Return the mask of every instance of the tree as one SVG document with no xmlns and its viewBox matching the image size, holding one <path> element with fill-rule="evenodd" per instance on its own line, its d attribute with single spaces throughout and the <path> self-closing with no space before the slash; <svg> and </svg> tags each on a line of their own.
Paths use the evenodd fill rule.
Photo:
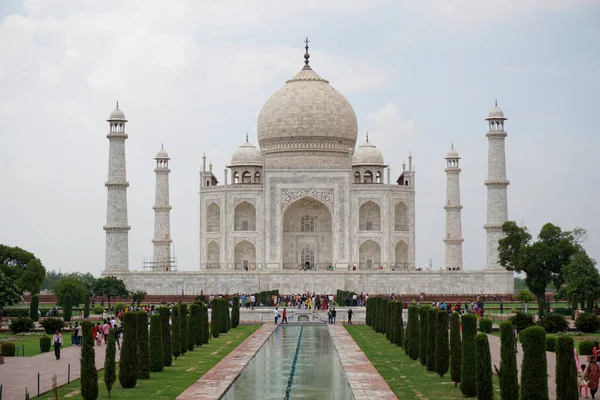
<svg viewBox="0 0 600 400">
<path fill-rule="evenodd" d="M 192 303 L 190 307 L 190 312 L 188 326 L 188 350 L 192 352 L 195 346 L 200 346 L 202 343 L 201 328 L 200 324 L 201 316 L 201 305 L 196 303 Z"/>
<path fill-rule="evenodd" d="M 398 346 L 402 346 L 404 341 L 403 334 L 404 327 L 403 326 L 403 305 L 401 301 L 395 301 L 394 304 L 394 316 L 393 321 L 394 325 L 393 332 L 393 342 Z"/>
<path fill-rule="evenodd" d="M 25 291 L 35 294 L 38 294 L 46 275 L 46 271 L 41 262 L 34 254 L 18 247 L 11 247 L 0 244 L 0 306 L 16 304 Z"/>
<path fill-rule="evenodd" d="M 596 267 L 596 262 L 583 251 L 582 251 L 573 256 L 572 260 L 566 265 L 562 269 L 564 279 L 566 284 L 561 287 L 558 292 L 558 296 L 565 299 L 573 299 L 573 310 L 577 309 L 578 300 L 587 299 L 588 295 L 594 298 L 600 297 L 600 275 Z"/>
<path fill-rule="evenodd" d="M 545 336 L 546 336 L 545 330 L 541 327 L 533 326 L 522 331 L 520 335 L 523 350 L 524 354 L 521 366 L 521 384 L 520 399 L 548 399 L 549 394 L 548 391 L 547 366 Z"/>
<path fill-rule="evenodd" d="M 492 376 L 491 357 L 488 338 L 486 333 L 481 333 L 476 336 L 475 342 L 476 344 L 476 384 L 477 400 L 493 400 L 493 383 Z"/>
<path fill-rule="evenodd" d="M 136 326 L 137 334 L 137 375 L 138 379 L 150 379 L 149 360 L 149 348 L 148 325 L 148 314 L 144 311 L 137 311 L 137 318 Z"/>
<path fill-rule="evenodd" d="M 60 306 L 64 306 L 64 299 L 66 295 L 71 296 L 73 306 L 83 303 L 85 301 L 86 289 L 84 285 L 79 281 L 70 277 L 63 277 L 54 283 L 52 290 L 57 296 L 57 304 Z"/>
<path fill-rule="evenodd" d="M 219 299 L 220 303 L 219 310 L 221 314 L 220 317 L 220 326 L 221 332 L 219 333 L 227 333 L 229 330 L 230 317 L 229 316 L 229 307 L 227 301 L 227 299 L 223 298 Z"/>
<path fill-rule="evenodd" d="M 70 294 L 66 294 L 63 298 L 63 315 L 64 321 L 68 322 L 71 321 L 72 313 L 72 298 Z"/>
<path fill-rule="evenodd" d="M 435 371 L 442 377 L 448 372 L 449 366 L 449 351 L 448 328 L 448 315 L 446 310 L 438 310 L 436 317 L 436 329 L 435 360 Z"/>
<path fill-rule="evenodd" d="M 586 232 L 579 228 L 575 232 L 563 231 L 559 227 L 549 223 L 545 224 L 540 231 L 537 241 L 532 242 L 532 238 L 525 227 L 520 227 L 513 221 L 507 221 L 502 226 L 505 237 L 499 240 L 499 263 L 509 271 L 522 272 L 526 274 L 525 280 L 528 287 L 538 299 L 538 311 L 543 315 L 545 304 L 545 292 L 548 285 L 552 283 L 559 289 L 564 282 L 563 267 L 571 262 L 574 255 L 583 251 L 578 241 L 582 236 L 581 231 Z"/>
<path fill-rule="evenodd" d="M 515 301 L 517 301 L 527 303 L 533 302 L 535 299 L 535 297 L 533 293 L 527 289 L 523 289 L 513 297 Z"/>
<path fill-rule="evenodd" d="M 573 356 L 573 339 L 570 337 L 561 335 L 556 338 L 556 376 L 555 378 L 557 399 L 566 400 L 578 400 L 578 390 L 577 369 L 574 357 Z"/>
<path fill-rule="evenodd" d="M 39 309 L 39 298 L 37 294 L 33 294 L 31 298 L 30 311 L 30 316 L 34 321 L 38 321 L 39 317 L 38 311 Z"/>
<path fill-rule="evenodd" d="M 106 296 L 108 300 L 108 305 L 110 309 L 111 306 L 111 298 L 116 297 L 127 298 L 129 294 L 123 281 L 117 277 L 111 276 L 101 278 L 97 279 L 94 283 L 93 289 L 93 293 L 100 296 Z"/>
<path fill-rule="evenodd" d="M 172 359 L 171 336 L 170 313 L 170 309 L 164 306 L 159 308 L 159 314 L 161 317 L 162 341 L 163 345 L 163 354 L 164 360 L 163 362 L 164 366 L 172 366 Z"/>
<path fill-rule="evenodd" d="M 108 338 L 108 343 L 106 349 L 104 367 L 104 381 L 110 398 L 110 393 L 112 389 L 113 385 L 116 380 L 116 363 L 115 359 L 116 351 L 116 345 L 115 338 L 114 329 L 110 328 Z"/>
<path fill-rule="evenodd" d="M 497 372 L 500 383 L 500 397 L 504 400 L 519 400 L 519 389 L 515 340 L 513 326 L 508 320 L 500 324 L 501 352 L 501 359 L 500 368 Z"/>
<path fill-rule="evenodd" d="M 476 349 L 475 340 L 477 333 L 477 317 L 473 314 L 466 314 L 461 317 L 462 323 L 462 340 L 461 347 L 462 351 L 461 358 L 461 372 L 460 389 L 462 394 L 467 397 L 476 397 Z"/>
<path fill-rule="evenodd" d="M 427 359 L 427 340 L 428 336 L 427 321 L 427 313 L 430 307 L 431 306 L 425 305 L 421 305 L 419 308 L 419 357 L 421 365 L 426 365 Z"/>
<path fill-rule="evenodd" d="M 82 344 L 80 360 L 80 372 L 81 396 L 87 400 L 95 400 L 98 396 L 98 376 L 95 364 L 95 358 L 94 341 L 91 322 L 85 321 L 82 324 Z"/>
<path fill-rule="evenodd" d="M 201 324 L 202 338 L 202 344 L 206 344 L 208 343 L 210 338 L 209 329 L 208 310 L 207 305 L 203 303 L 202 306 Z"/>
<path fill-rule="evenodd" d="M 213 338 L 218 338 L 221 331 L 220 321 L 221 313 L 220 308 L 221 304 L 220 299 L 214 298 L 211 302 L 211 321 L 210 330 Z"/>
<path fill-rule="evenodd" d="M 409 357 L 413 360 L 418 360 L 420 353 L 420 326 L 419 315 L 420 309 L 413 305 L 408 306 L 407 336 L 408 344 L 407 348 Z"/>
<path fill-rule="evenodd" d="M 180 329 L 181 339 L 181 353 L 182 355 L 186 353 L 188 348 L 188 323 L 187 304 L 183 303 L 180 303 L 179 306 Z"/>
<path fill-rule="evenodd" d="M 129 294 L 131 298 L 132 302 L 132 308 L 136 302 L 137 304 L 138 309 L 140 307 L 140 303 L 145 300 L 147 294 L 145 291 L 137 290 L 138 291 L 134 291 Z"/>
<path fill-rule="evenodd" d="M 10 280 L 9 276 L 5 274 L 3 270 L 0 267 L 0 307 L 11 305 L 18 303 L 21 299 L 21 295 L 20 293 Z"/>
<path fill-rule="evenodd" d="M 450 360 L 451 378 L 454 383 L 455 381 L 455 388 L 460 381 L 461 375 L 461 344 L 460 321 L 460 316 L 458 312 L 454 312 L 451 314 L 450 329 Z"/>
<path fill-rule="evenodd" d="M 172 307 L 171 329 L 172 329 L 171 343 L 172 353 L 176 361 L 181 354 L 181 325 L 179 316 L 180 312 L 180 308 L 176 305 Z"/>
<path fill-rule="evenodd" d="M 428 371 L 435 371 L 435 362 L 436 340 L 436 324 L 437 308 L 431 306 L 427 311 L 427 338 L 426 361 L 426 367 Z"/>
<path fill-rule="evenodd" d="M 387 308 L 387 304 L 389 300 L 384 298 L 381 298 L 380 303 L 378 309 L 379 317 L 378 315 L 378 320 L 379 328 L 378 332 L 385 334 L 386 333 L 387 321 L 387 314 L 386 312 Z"/>
<path fill-rule="evenodd" d="M 162 320 L 161 314 L 152 314 L 150 321 L 150 331 L 149 354 L 150 371 L 155 372 L 161 372 L 164 368 L 164 348 L 163 343 Z"/>
<path fill-rule="evenodd" d="M 123 324 L 123 345 L 120 353 L 119 370 L 119 382 L 123 388 L 132 388 L 136 386 L 138 373 L 137 368 L 137 313 L 132 311 L 124 313 Z"/>
<path fill-rule="evenodd" d="M 239 326 L 240 316 L 239 297 L 235 296 L 234 296 L 232 300 L 233 304 L 232 303 L 231 320 L 231 327 L 233 328 L 237 328 L 235 327 Z"/>
<path fill-rule="evenodd" d="M 83 316 L 84 318 L 88 318 L 89 317 L 90 309 L 90 301 L 89 296 L 87 293 L 84 299 L 84 309 Z"/>
</svg>

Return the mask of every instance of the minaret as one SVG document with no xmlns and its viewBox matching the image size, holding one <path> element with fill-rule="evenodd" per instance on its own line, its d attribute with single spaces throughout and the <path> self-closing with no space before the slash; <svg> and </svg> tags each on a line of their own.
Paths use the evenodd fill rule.
<svg viewBox="0 0 600 400">
<path fill-rule="evenodd" d="M 170 171 L 168 163 L 170 159 L 167 153 L 161 145 L 161 149 L 157 154 L 155 158 L 156 162 L 156 167 L 154 171 L 156 174 L 155 205 L 153 208 L 155 212 L 154 238 L 152 242 L 154 245 L 153 266 L 153 270 L 169 271 L 172 265 L 171 260 L 171 246 L 172 240 L 170 236 L 170 213 L 171 207 L 169 203 L 169 175 Z"/>
<path fill-rule="evenodd" d="M 489 124 L 489 129 L 486 135 L 488 138 L 488 177 L 484 184 L 487 186 L 487 219 L 484 228 L 486 231 L 486 268 L 500 268 L 498 261 L 498 241 L 504 236 L 502 230 L 502 224 L 508 220 L 507 189 L 509 182 L 506 178 L 505 145 L 505 138 L 507 134 L 504 130 L 504 122 L 506 119 L 503 112 L 497 105 L 497 101 L 486 119 Z"/>
<path fill-rule="evenodd" d="M 445 245 L 445 268 L 454 268 L 463 270 L 462 251 L 462 244 L 464 240 L 462 237 L 461 213 L 462 207 L 460 200 L 460 186 L 459 175 L 461 171 L 459 164 L 460 159 L 459 155 L 453 146 L 445 158 L 447 162 L 447 166 L 445 170 L 447 177 L 446 203 L 444 207 L 446 211 L 446 234 L 444 239 Z"/>
<path fill-rule="evenodd" d="M 110 131 L 107 135 L 109 142 L 109 160 L 108 179 L 105 184 L 107 188 L 107 217 L 105 226 L 106 236 L 105 271 L 125 271 L 129 270 L 128 247 L 128 233 L 131 228 L 128 224 L 127 205 L 127 189 L 129 185 L 126 179 L 126 169 L 125 140 L 129 137 L 125 132 L 126 119 L 124 113 L 120 110 L 117 101 L 117 106 L 108 119 Z"/>
</svg>

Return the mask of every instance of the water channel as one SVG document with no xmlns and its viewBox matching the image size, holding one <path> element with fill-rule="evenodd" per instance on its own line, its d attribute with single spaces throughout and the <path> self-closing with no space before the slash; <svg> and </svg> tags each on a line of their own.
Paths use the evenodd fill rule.
<svg viewBox="0 0 600 400">
<path fill-rule="evenodd" d="M 281 325 L 274 331 L 223 397 L 224 400 L 256 399 L 345 399 L 353 399 L 352 391 L 349 385 L 335 347 L 326 326 L 320 325 Z"/>
</svg>

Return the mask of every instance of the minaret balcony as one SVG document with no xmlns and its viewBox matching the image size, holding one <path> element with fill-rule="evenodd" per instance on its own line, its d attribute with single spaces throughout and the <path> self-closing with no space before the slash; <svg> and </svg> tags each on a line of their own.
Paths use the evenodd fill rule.
<svg viewBox="0 0 600 400">
<path fill-rule="evenodd" d="M 153 171 L 156 173 L 169 173 L 172 171 L 168 168 L 157 168 Z"/>
<path fill-rule="evenodd" d="M 464 239 L 460 238 L 462 239 L 443 239 L 444 242 L 448 244 L 462 244 L 464 241 Z"/>
<path fill-rule="evenodd" d="M 129 184 L 128 182 L 110 182 L 108 181 L 104 183 L 107 188 L 114 187 L 128 188 Z"/>
<path fill-rule="evenodd" d="M 169 205 L 165 206 L 153 206 L 153 210 L 158 211 L 169 211 L 173 208 Z"/>
<path fill-rule="evenodd" d="M 128 225 L 126 226 L 104 226 L 103 229 L 108 232 L 111 231 L 129 231 L 131 228 L 132 227 Z"/>
<path fill-rule="evenodd" d="M 502 224 L 485 224 L 484 227 L 485 230 L 490 231 L 502 231 Z"/>
<path fill-rule="evenodd" d="M 487 180 L 484 182 L 485 186 L 504 187 L 508 186 L 510 183 L 510 181 L 506 180 Z"/>
<path fill-rule="evenodd" d="M 461 205 L 446 205 L 445 204 L 444 209 L 449 210 L 460 210 L 464 207 Z"/>
<path fill-rule="evenodd" d="M 109 139 L 122 139 L 124 140 L 128 138 L 128 136 L 126 133 L 120 132 L 111 132 L 106 135 L 106 137 Z"/>
<path fill-rule="evenodd" d="M 507 135 L 508 134 L 504 131 L 489 131 L 486 133 L 486 137 L 491 138 L 505 138 Z"/>
<path fill-rule="evenodd" d="M 151 241 L 153 242 L 151 243 L 156 244 L 170 244 L 174 241 L 171 239 L 155 239 Z"/>
</svg>

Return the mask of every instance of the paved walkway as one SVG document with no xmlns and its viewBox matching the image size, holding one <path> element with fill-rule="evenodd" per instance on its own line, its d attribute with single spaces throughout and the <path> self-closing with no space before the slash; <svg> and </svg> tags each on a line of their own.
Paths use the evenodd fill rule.
<svg viewBox="0 0 600 400">
<path fill-rule="evenodd" d="M 26 387 L 31 397 L 37 396 L 38 372 L 40 376 L 40 394 L 50 391 L 52 387 L 52 378 L 56 374 L 58 386 L 66 384 L 68 379 L 68 368 L 70 363 L 70 382 L 80 378 L 80 347 L 62 347 L 60 360 L 56 360 L 53 349 L 47 353 L 32 357 L 5 357 L 5 364 L 0 365 L 0 383 L 3 387 L 2 392 L 2 400 L 24 399 Z M 106 345 L 95 347 L 95 361 L 97 369 L 103 369 L 104 365 Z M 117 348 L 116 361 L 118 362 L 120 353 Z M 79 389 L 79 385 L 73 385 L 74 391 Z"/>
<path fill-rule="evenodd" d="M 328 328 L 335 345 L 343 367 L 346 373 L 347 378 L 356 400 L 380 400 L 397 399 L 391 389 L 353 339 L 342 324 L 338 325 L 328 325 Z"/>
</svg>

